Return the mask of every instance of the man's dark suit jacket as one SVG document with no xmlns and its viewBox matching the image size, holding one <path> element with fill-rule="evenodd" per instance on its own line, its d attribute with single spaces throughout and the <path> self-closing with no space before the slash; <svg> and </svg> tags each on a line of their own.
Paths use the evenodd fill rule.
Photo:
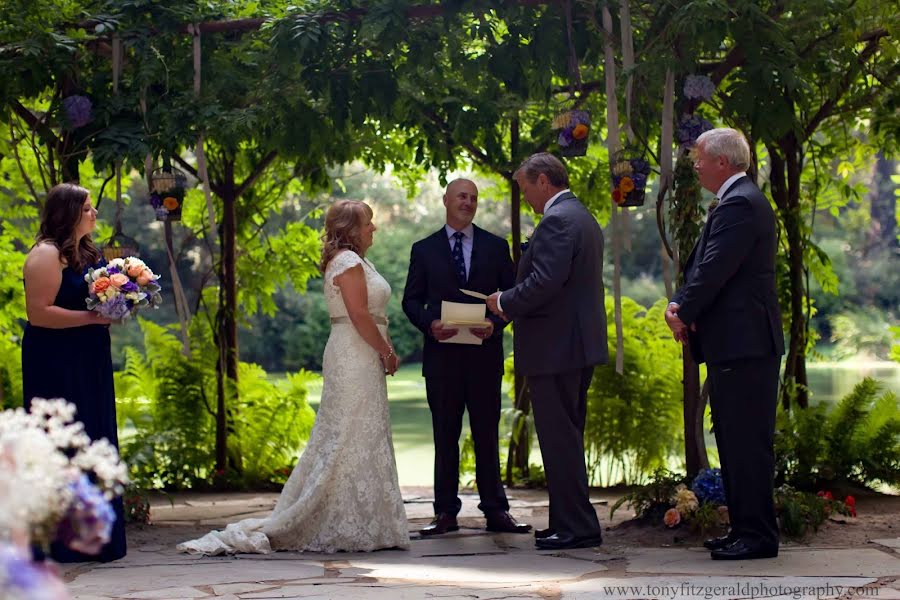
<svg viewBox="0 0 900 600">
<path fill-rule="evenodd" d="M 431 322 L 440 318 L 442 300 L 463 303 L 483 303 L 483 301 L 463 294 L 458 289 L 462 288 L 487 294 L 513 286 L 514 268 L 510 256 L 508 242 L 474 225 L 473 242 L 468 281 L 463 285 L 457 279 L 446 229 L 442 226 L 436 233 L 412 245 L 410 264 L 402 304 L 403 309 L 412 324 L 424 333 L 423 377 L 454 376 L 462 369 L 486 372 L 502 372 L 504 356 L 502 342 L 502 330 L 508 323 L 487 311 L 487 316 L 494 324 L 494 334 L 480 346 L 438 342 L 431 334 Z"/>
<path fill-rule="evenodd" d="M 749 177 L 743 177 L 732 184 L 724 194 L 717 207 L 710 212 L 706 225 L 685 266 L 685 282 L 671 300 L 680 305 L 678 316 L 688 327 L 695 322 L 697 331 L 690 333 L 690 350 L 697 362 L 721 363 L 739 359 L 782 355 L 784 351 L 781 315 L 776 291 L 775 264 L 777 237 L 774 214 L 769 202 Z"/>
<path fill-rule="evenodd" d="M 515 321 L 514 349 L 517 363 L 524 375 L 545 375 L 561 373 L 608 362 L 607 330 L 602 273 L 604 242 L 602 232 L 595 218 L 570 191 L 559 197 L 546 212 L 535 231 L 525 253 L 520 260 L 515 287 L 504 291 L 500 298 L 500 305 L 505 314 Z"/>
</svg>

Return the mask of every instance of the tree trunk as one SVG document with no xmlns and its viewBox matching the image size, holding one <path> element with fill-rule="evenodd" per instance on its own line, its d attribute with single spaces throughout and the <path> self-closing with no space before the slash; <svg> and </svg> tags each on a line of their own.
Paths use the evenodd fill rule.
<svg viewBox="0 0 900 600">
<path fill-rule="evenodd" d="M 530 446 L 530 431 L 527 425 L 527 418 L 530 411 L 530 399 L 528 394 L 527 379 L 519 373 L 514 354 L 514 408 L 518 411 L 520 416 L 514 420 L 513 426 L 510 436 L 510 445 L 507 460 L 506 482 L 509 487 L 514 483 L 513 472 L 517 467 L 524 476 L 528 477 Z M 517 269 L 521 254 L 521 195 L 517 181 L 511 177 L 511 193 L 510 200 L 512 239 L 512 252 L 514 264 Z M 519 120 L 515 117 L 511 122 L 511 161 L 515 162 L 518 156 L 519 136 Z"/>
<path fill-rule="evenodd" d="M 238 472 L 242 470 L 241 457 L 236 448 L 228 450 L 228 435 L 236 433 L 232 416 L 233 411 L 238 399 L 237 385 L 238 379 L 238 344 L 236 319 L 237 297 L 236 266 L 236 213 L 237 191 L 234 179 L 234 160 L 226 159 L 223 166 L 223 181 L 221 187 L 221 197 L 223 204 L 220 275 L 220 304 L 217 319 L 219 329 L 218 342 L 220 351 L 217 372 L 219 378 L 216 420 L 216 469 L 223 472 L 227 466 Z"/>
<path fill-rule="evenodd" d="M 869 195 L 870 201 L 870 212 L 872 221 L 871 242 L 866 248 L 866 252 L 874 249 L 893 248 L 898 248 L 896 206 L 897 202 L 896 185 L 892 180 L 892 176 L 897 172 L 898 161 L 885 158 L 884 153 L 879 151 L 874 171 Z"/>
<path fill-rule="evenodd" d="M 804 306 L 807 300 L 805 280 L 804 255 L 805 242 L 802 230 L 802 218 L 800 206 L 800 177 L 801 163 L 799 149 L 793 137 L 787 137 L 780 142 L 778 148 L 769 146 L 771 173 L 772 195 L 780 213 L 788 248 L 789 291 L 790 295 L 789 318 L 789 343 L 781 391 L 782 404 L 785 409 L 790 409 L 790 398 L 794 397 L 798 406 L 805 409 L 808 405 L 808 384 L 806 368 L 806 352 L 808 325 L 807 317 L 808 313 Z"/>
</svg>

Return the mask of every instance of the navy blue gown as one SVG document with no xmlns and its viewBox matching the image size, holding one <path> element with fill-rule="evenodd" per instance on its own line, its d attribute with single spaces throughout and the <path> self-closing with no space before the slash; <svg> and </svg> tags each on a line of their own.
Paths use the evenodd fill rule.
<svg viewBox="0 0 900 600">
<path fill-rule="evenodd" d="M 93 440 L 105 438 L 118 448 L 115 401 L 109 329 L 101 324 L 59 329 L 43 328 L 27 323 L 22 342 L 23 395 L 25 407 L 29 409 L 32 398 L 63 398 L 77 406 L 76 419 L 84 424 L 86 434 Z M 123 503 L 120 497 L 112 503 L 117 515 L 110 542 L 95 556 L 74 552 L 58 542 L 51 545 L 51 557 L 58 562 L 110 561 L 125 557 L 126 550 Z M 66 266 L 62 273 L 62 281 L 54 305 L 71 310 L 87 310 L 85 301 L 88 296 L 88 287 L 83 275 Z"/>
</svg>

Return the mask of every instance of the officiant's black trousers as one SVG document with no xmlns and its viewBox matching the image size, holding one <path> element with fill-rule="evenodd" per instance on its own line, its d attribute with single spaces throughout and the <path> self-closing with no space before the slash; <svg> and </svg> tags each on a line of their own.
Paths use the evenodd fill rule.
<svg viewBox="0 0 900 600">
<path fill-rule="evenodd" d="M 777 546 L 779 538 L 773 496 L 774 463 L 775 459 L 773 446 L 780 364 L 780 356 L 737 360 L 726 363 L 707 365 L 710 382 L 710 402 L 713 425 L 722 471 L 732 535 L 743 538 L 751 542 Z"/>
<path fill-rule="evenodd" d="M 550 497 L 549 526 L 561 536 L 600 537 L 602 533 L 597 514 L 590 502 L 585 462 L 583 437 L 586 417 L 587 393 L 593 374 L 593 366 L 550 375 L 528 376 L 527 380 Z"/>
<path fill-rule="evenodd" d="M 435 450 L 434 478 L 435 496 L 434 508 L 435 514 L 444 513 L 455 515 L 461 510 L 461 502 L 458 496 L 459 470 L 459 439 L 461 434 L 464 410 L 468 410 L 470 427 L 474 444 L 476 463 L 476 481 L 480 498 L 479 509 L 486 514 L 499 511 L 508 511 L 509 505 L 500 478 L 498 430 L 500 413 L 501 372 L 488 373 L 473 371 L 462 371 L 453 377 L 426 377 L 426 392 L 432 416 Z"/>
</svg>

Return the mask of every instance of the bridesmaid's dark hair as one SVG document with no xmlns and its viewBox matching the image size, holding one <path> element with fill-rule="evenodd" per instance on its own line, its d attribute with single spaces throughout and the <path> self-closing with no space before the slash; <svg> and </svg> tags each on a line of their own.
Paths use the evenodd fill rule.
<svg viewBox="0 0 900 600">
<path fill-rule="evenodd" d="M 75 237 L 76 228 L 83 214 L 84 205 L 90 195 L 88 190 L 75 184 L 63 183 L 53 187 L 48 193 L 43 206 L 39 233 L 36 239 L 37 243 L 45 242 L 54 244 L 58 248 L 62 259 L 77 272 L 81 272 L 86 266 L 97 264 L 102 255 L 93 242 L 89 234 L 81 238 L 80 242 Z"/>
</svg>

